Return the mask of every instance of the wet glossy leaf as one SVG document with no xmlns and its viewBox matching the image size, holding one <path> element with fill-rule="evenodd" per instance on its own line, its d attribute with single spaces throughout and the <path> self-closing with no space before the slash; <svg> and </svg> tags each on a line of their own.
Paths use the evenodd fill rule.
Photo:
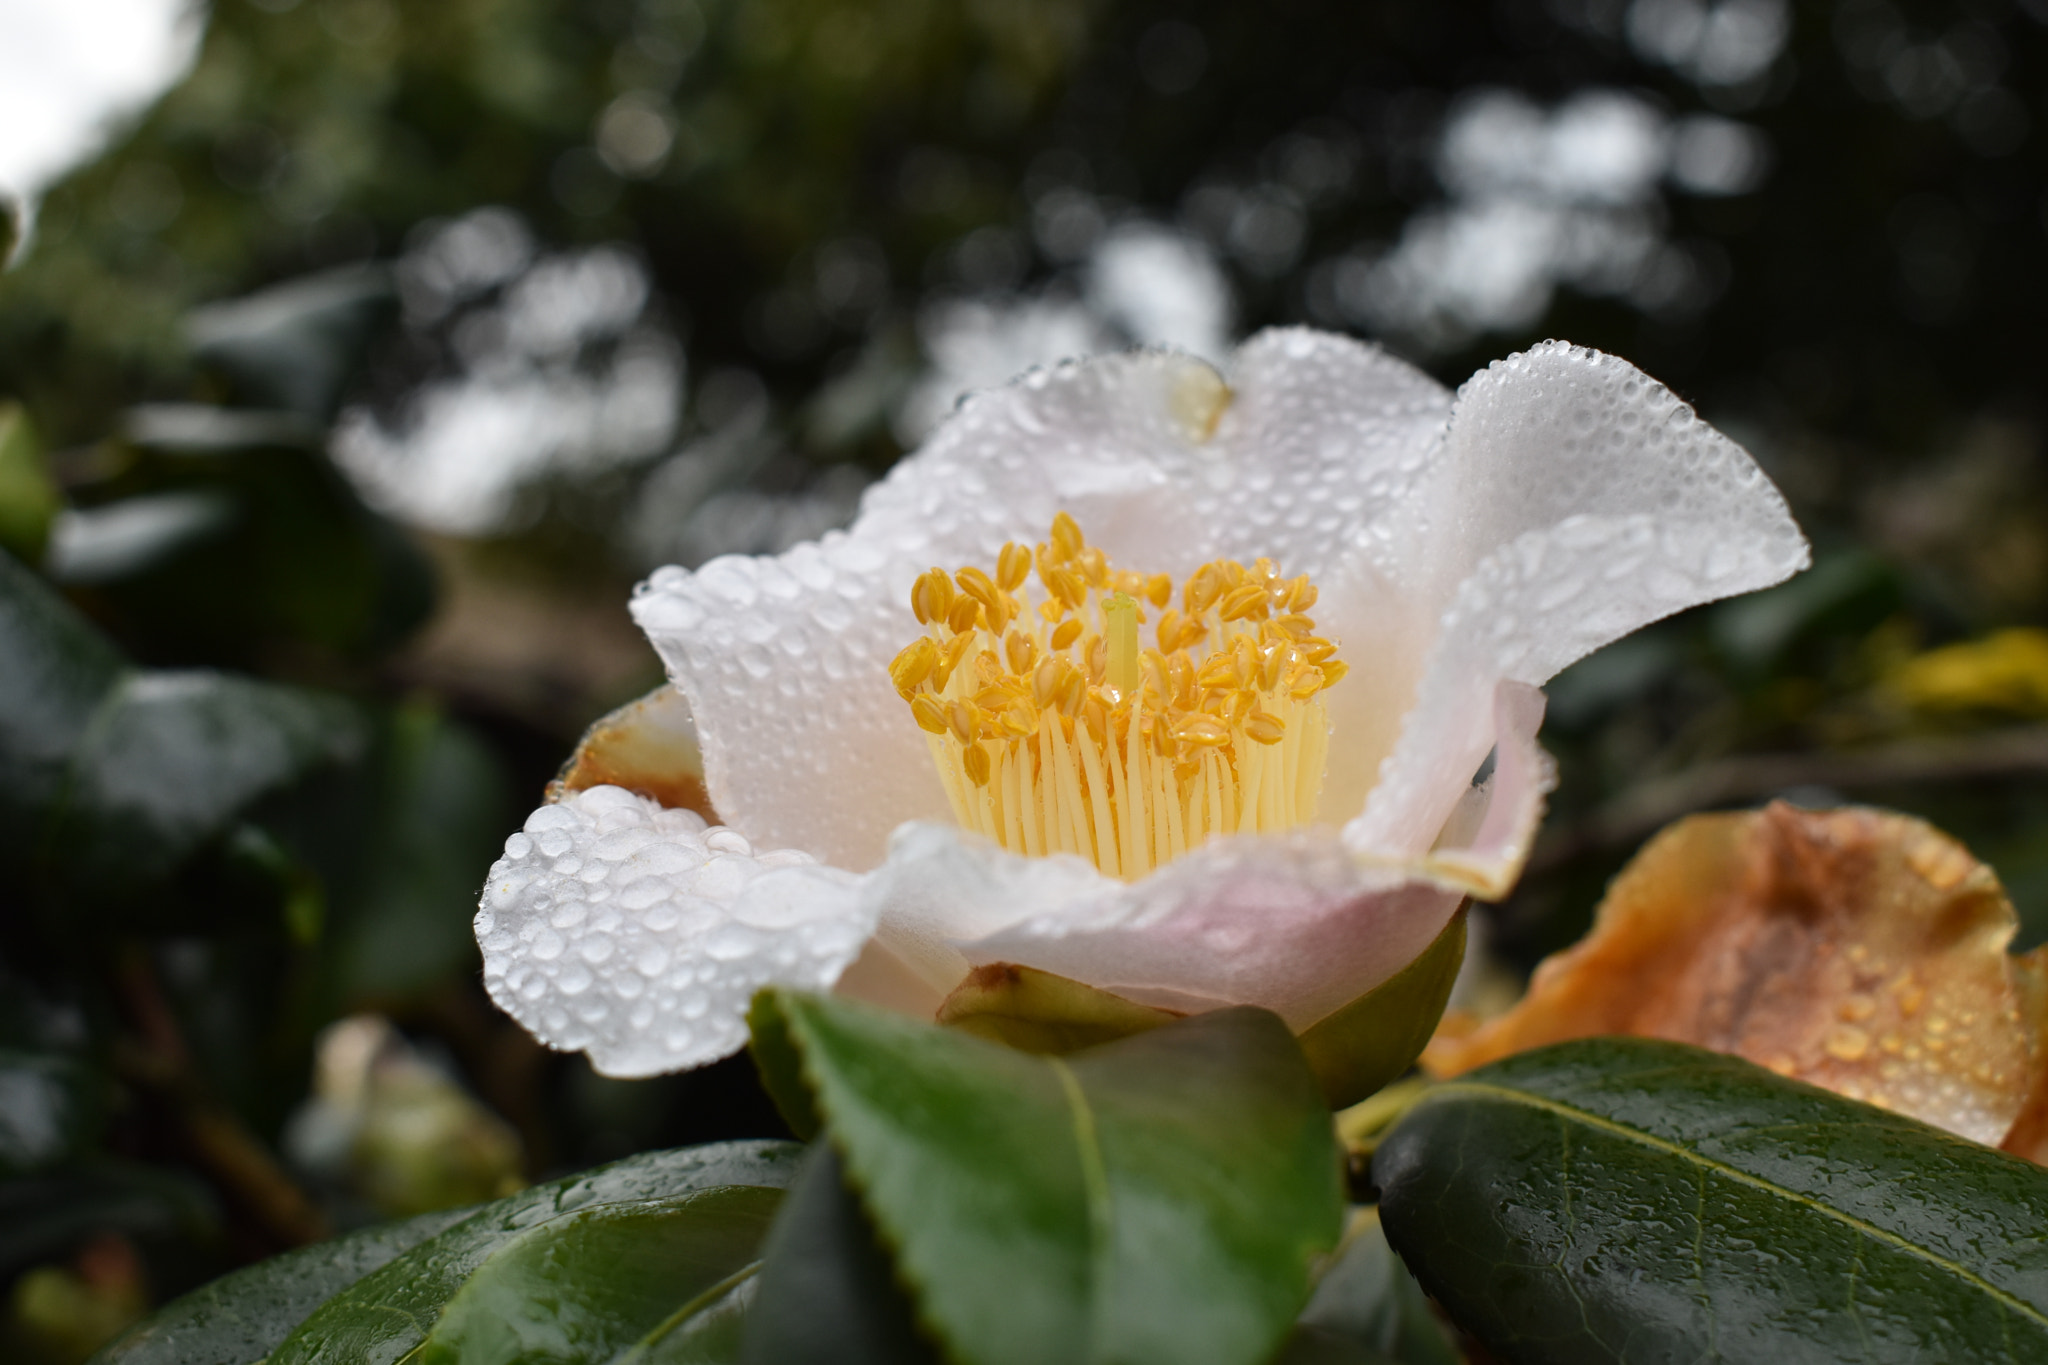
<svg viewBox="0 0 2048 1365">
<path fill-rule="evenodd" d="M 214 1281 L 175 1300 L 113 1342 L 95 1359 L 95 1365 L 251 1365 L 264 1359 L 305 1316 L 329 1298 L 412 1247 L 473 1215 L 475 1208 L 464 1208 L 421 1215 L 401 1222 L 373 1227 L 264 1261 Z"/>
<path fill-rule="evenodd" d="M 422 1365 L 489 1365 L 493 1362 L 560 1362 L 564 1365 L 603 1365 L 651 1335 L 666 1336 L 750 1274 L 782 1193 L 778 1188 L 728 1184 L 662 1199 L 594 1205 L 541 1223 L 501 1243 L 450 1298 L 415 1358 Z"/>
<path fill-rule="evenodd" d="M 16 865 L 40 839 L 35 820 L 59 795 L 74 751 L 103 699 L 123 672 L 125 662 L 113 645 L 14 558 L 0 554 L 0 655 L 8 664 L 0 673 L 0 816 L 0 852 Z"/>
<path fill-rule="evenodd" d="M 96 888 L 123 889 L 167 873 L 252 801 L 319 767 L 348 759 L 358 753 L 364 735 L 359 714 L 339 698 L 210 671 L 128 673 L 103 700 L 91 732 L 71 756 L 71 786 L 51 837 L 61 860 L 79 879 Z"/>
<path fill-rule="evenodd" d="M 895 1279 L 887 1251 L 880 1246 L 858 1196 L 845 1183 L 843 1161 L 827 1144 L 818 1144 L 790 1192 L 769 1239 L 747 1312 L 743 1365 L 936 1365 L 939 1356 L 915 1329 L 911 1302 Z"/>
<path fill-rule="evenodd" d="M 138 652 L 167 661 L 252 664 L 283 643 L 358 656 L 387 647 L 422 620 L 432 601 L 431 574 L 416 547 L 368 509 L 326 457 L 320 427 L 288 414 L 248 413 L 186 403 L 131 411 L 111 462 L 118 472 L 76 493 L 82 506 L 62 522 L 50 562 L 57 578 L 91 591 L 95 613 Z"/>
<path fill-rule="evenodd" d="M 1341 1211 L 1337 1155 L 1322 1091 L 1278 1017 L 1245 1007 L 1200 1015 L 1065 1058 L 1038 1057 L 836 999 L 775 992 L 756 1002 L 780 1013 L 819 1112 L 927 1325 L 961 1365 L 1156 1359 L 1196 1365 L 1262 1361 L 1279 1343 L 1305 1295 L 1310 1260 L 1335 1241 Z"/>
<path fill-rule="evenodd" d="M 495 1252 L 545 1222 L 598 1206 L 677 1198 L 690 1192 L 731 1185 L 785 1188 L 793 1178 L 801 1148 L 789 1143 L 748 1141 L 642 1155 L 525 1191 L 483 1207 L 467 1219 L 362 1278 L 309 1315 L 270 1356 L 269 1365 L 333 1365 L 395 1361 L 424 1343 L 444 1307 Z"/>
<path fill-rule="evenodd" d="M 2036 1361 L 2048 1356 L 2048 1171 L 1942 1131 L 1772 1074 L 1741 1060 L 1673 1043 L 1601 1038 L 1527 1052 L 1432 1089 L 1378 1148 L 1373 1164 L 1387 1236 L 1417 1277 L 1458 1323 L 1506 1360 L 1528 1365 L 1685 1360 Z"/>
<path fill-rule="evenodd" d="M 214 672 L 135 670 L 76 612 L 10 558 L 0 556 L 0 676 L 0 851 L 27 862 L 49 856 L 76 884 L 96 890 L 125 890 L 167 873 L 206 840 L 220 833 L 247 804 L 321 766 L 352 756 L 363 738 L 356 709 L 336 697 Z"/>
<path fill-rule="evenodd" d="M 1421 956 L 1372 991 L 1309 1026 L 1300 1036 L 1300 1045 L 1323 1085 L 1331 1108 L 1344 1108 L 1366 1098 L 1406 1072 L 1426 1046 L 1444 1010 L 1464 957 L 1466 942 L 1466 911 L 1461 908 Z"/>
<path fill-rule="evenodd" d="M 1442 1013 L 1464 956 L 1466 914 L 1461 910 L 1416 960 L 1376 988 L 1312 1024 L 1297 1039 L 1321 1081 L 1331 1108 L 1343 1108 L 1364 1098 L 1404 1073 L 1421 1053 Z M 938 1022 L 1027 1052 L 1062 1055 L 1156 1028 L 1181 1015 L 1135 1002 L 1083 983 L 1027 967 L 1001 963 L 978 968 L 941 1004 Z"/>
</svg>

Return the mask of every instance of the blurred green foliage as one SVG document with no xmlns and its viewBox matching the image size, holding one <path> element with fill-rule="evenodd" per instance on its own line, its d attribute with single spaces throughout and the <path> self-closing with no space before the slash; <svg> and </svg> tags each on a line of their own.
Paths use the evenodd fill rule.
<svg viewBox="0 0 2048 1365">
<path fill-rule="evenodd" d="M 1545 732 L 1563 780 L 1525 885 L 1479 934 L 1517 968 L 1576 937 L 1608 876 L 1658 823 L 1690 809 L 1770 798 L 1891 803 L 1952 829 L 2009 880 L 2032 943 L 2048 937 L 2048 816 L 2040 717 L 2021 703 L 1928 707 L 1898 681 L 1928 648 L 2048 618 L 2048 485 L 2039 376 L 2048 370 L 2048 11 L 2036 0 L 1843 0 L 1786 7 L 1783 50 L 1749 79 L 1716 85 L 1655 47 L 1650 0 L 1222 3 L 1218 0 L 590 0 L 215 0 L 194 70 L 42 200 L 0 291 L 0 841 L 11 879 L 0 927 L 0 1096 L 0 1202 L 0 1283 L 39 1267 L 157 1298 L 349 1216 L 277 1156 L 323 1025 L 354 1011 L 381 1010 L 513 1126 L 533 1176 L 662 1144 L 781 1130 L 743 1064 L 661 1082 L 617 1083 L 541 1051 L 483 1001 L 468 922 L 482 872 L 584 724 L 658 674 L 622 615 L 635 560 L 619 548 L 650 463 L 554 478 L 532 514 L 466 543 L 396 525 L 334 463 L 334 431 L 356 405 L 387 414 L 457 367 L 464 321 L 421 323 L 402 259 L 453 218 L 499 205 L 550 251 L 617 243 L 652 281 L 646 317 L 678 340 L 689 383 L 677 434 L 702 453 L 702 482 L 776 497 L 899 454 L 889 412 L 925 365 L 920 327 L 935 299 L 1072 294 L 1089 269 L 1069 230 L 1145 217 L 1185 227 L 1224 263 L 1241 331 L 1280 321 L 1350 326 L 1331 289 L 1450 201 L 1434 149 L 1459 102 L 1503 88 L 1550 107 L 1591 88 L 1629 92 L 1671 119 L 1733 119 L 1763 139 L 1769 172 L 1744 193 L 1657 192 L 1631 209 L 1694 264 L 1697 297 L 1675 309 L 1568 285 L 1529 318 L 1413 354 L 1446 381 L 1545 334 L 1617 351 L 1669 383 L 1757 453 L 1816 540 L 1816 568 L 1780 589 L 1659 624 L 1560 677 Z M 110 1231 L 143 1251 L 139 1281 L 76 1263 Z"/>
</svg>

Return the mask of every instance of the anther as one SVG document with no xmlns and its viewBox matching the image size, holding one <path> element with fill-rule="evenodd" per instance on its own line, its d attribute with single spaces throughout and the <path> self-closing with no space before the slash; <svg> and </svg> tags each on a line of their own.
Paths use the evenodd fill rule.
<svg viewBox="0 0 2048 1365">
<path fill-rule="evenodd" d="M 890 677 L 900 694 L 909 701 L 918 686 L 932 673 L 939 663 L 939 650 L 930 636 L 922 636 L 897 654 L 889 667 Z"/>
<path fill-rule="evenodd" d="M 1259 712 L 1251 715 L 1244 720 L 1243 729 L 1247 737 L 1257 743 L 1270 746 L 1279 743 L 1285 736 L 1285 723 L 1268 713 Z"/>
<path fill-rule="evenodd" d="M 941 569 L 934 567 L 918 577 L 913 586 L 911 600 L 913 611 L 920 625 L 946 620 L 954 599 L 954 589 L 949 576 Z"/>
<path fill-rule="evenodd" d="M 1022 545 L 1012 542 L 1004 545 L 998 556 L 996 581 L 1003 590 L 1013 592 L 1022 585 L 1031 568 L 1032 556 L 1030 551 Z"/>
<path fill-rule="evenodd" d="M 954 701 L 947 710 L 948 724 L 955 736 L 961 743 L 971 745 L 978 735 L 979 726 L 976 710 L 971 703 L 964 701 Z"/>
<path fill-rule="evenodd" d="M 1051 525 L 1051 536 L 1053 547 L 1059 559 L 1066 560 L 1073 559 L 1083 550 L 1085 542 L 1077 522 L 1070 514 L 1063 511 L 1056 514 Z"/>
</svg>

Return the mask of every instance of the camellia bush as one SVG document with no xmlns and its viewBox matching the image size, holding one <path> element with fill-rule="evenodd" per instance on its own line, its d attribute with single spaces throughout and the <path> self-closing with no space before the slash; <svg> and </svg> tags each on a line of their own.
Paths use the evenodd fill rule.
<svg viewBox="0 0 2048 1365">
<path fill-rule="evenodd" d="M 1808 547 L 1775 489 L 1741 449 L 1625 361 L 1553 343 L 1497 363 L 1452 394 L 1371 346 L 1289 329 L 1257 335 L 1223 368 L 1151 351 L 1062 366 L 971 399 L 866 497 L 853 527 L 784 553 L 656 572 L 632 601 L 671 681 L 595 726 L 488 875 L 474 924 L 491 998 L 540 1039 L 624 1077 L 703 1066 L 745 1047 L 798 1142 L 744 1141 L 644 1154 L 489 1202 L 370 1228 L 237 1271 L 167 1306 L 102 1353 L 108 1365 L 238 1362 L 949 1362 L 953 1365 L 1320 1362 L 2025 1361 L 2048 1358 L 2048 1077 L 2039 958 L 2006 957 L 2018 920 L 1991 872 L 1925 824 L 1867 811 L 1771 810 L 1674 826 L 1615 885 L 1587 941 L 1542 969 L 1523 1004 L 1488 1022 L 1443 1014 L 1466 946 L 1466 903 L 1506 895 L 1529 855 L 1551 769 L 1536 741 L 1545 681 L 1587 652 L 1684 607 L 1777 583 L 1805 567 Z"/>
</svg>

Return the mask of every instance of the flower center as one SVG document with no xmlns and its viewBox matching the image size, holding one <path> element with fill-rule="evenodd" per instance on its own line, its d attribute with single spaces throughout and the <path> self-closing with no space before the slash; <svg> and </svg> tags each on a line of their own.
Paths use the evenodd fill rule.
<svg viewBox="0 0 2048 1365">
<path fill-rule="evenodd" d="M 971 565 L 950 576 L 934 567 L 914 584 L 910 606 L 928 632 L 898 653 L 889 673 L 922 730 L 958 820 L 1016 852 L 1035 856 L 1063 852 L 1090 858 L 1107 874 L 1133 880 L 1215 834 L 1289 829 L 1315 818 L 1329 734 L 1321 693 L 1348 671 L 1307 614 L 1318 593 L 1306 576 L 1284 579 L 1272 560 L 1211 562 L 1187 577 L 1176 610 L 1171 577 L 1115 570 L 1066 513 L 1058 514 L 1045 544 L 1003 546 L 992 574 Z M 1141 648 L 1140 627 L 1152 623 L 1156 648 Z"/>
</svg>

